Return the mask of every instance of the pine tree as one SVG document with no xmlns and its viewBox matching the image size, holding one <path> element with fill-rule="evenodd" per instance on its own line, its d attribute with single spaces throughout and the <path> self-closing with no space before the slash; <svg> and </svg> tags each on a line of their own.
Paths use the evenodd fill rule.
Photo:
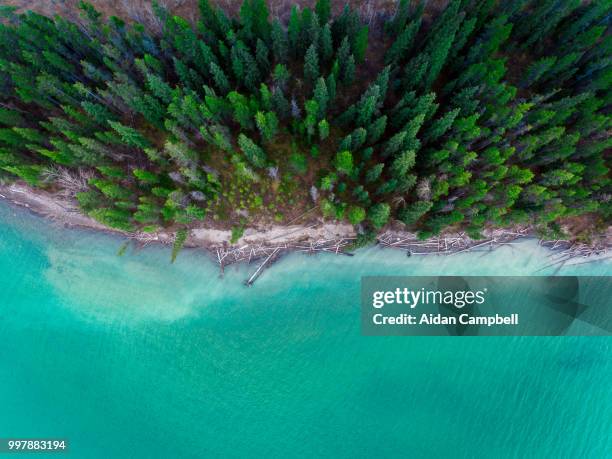
<svg viewBox="0 0 612 459">
<path fill-rule="evenodd" d="M 367 48 L 368 44 L 368 36 L 369 30 L 368 26 L 363 26 L 359 31 L 354 41 L 353 48 L 354 57 L 357 63 L 361 63 L 364 61 Z"/>
<path fill-rule="evenodd" d="M 457 108 L 448 112 L 443 116 L 432 123 L 430 125 L 423 136 L 424 140 L 429 142 L 434 141 L 438 139 L 448 131 L 451 127 L 460 110 L 461 109 Z"/>
<path fill-rule="evenodd" d="M 532 85 L 546 73 L 550 69 L 554 66 L 557 60 L 556 56 L 551 56 L 549 57 L 543 58 L 533 63 L 527 70 L 526 75 L 521 86 L 528 87 Z"/>
<path fill-rule="evenodd" d="M 404 28 L 410 15 L 410 0 L 401 0 L 398 4 L 394 15 L 391 21 L 390 21 L 385 24 L 385 28 L 388 33 L 392 35 L 396 35 L 400 33 Z"/>
<path fill-rule="evenodd" d="M 399 211 L 399 218 L 405 225 L 410 226 L 416 224 L 419 219 L 430 210 L 432 206 L 432 202 L 424 201 L 418 201 L 403 209 Z"/>
<path fill-rule="evenodd" d="M 331 0 L 317 0 L 315 8 L 316 13 L 318 18 L 319 24 L 323 25 L 327 24 L 331 16 Z"/>
<path fill-rule="evenodd" d="M 356 124 L 359 126 L 364 126 L 368 125 L 377 108 L 379 98 L 380 94 L 380 90 L 378 86 L 373 86 L 363 95 L 357 107 L 357 117 Z"/>
<path fill-rule="evenodd" d="M 268 20 L 268 10 L 264 0 L 244 0 L 244 1 L 240 9 L 240 21 L 242 26 L 241 33 L 247 42 L 253 42 L 258 38 L 268 42 L 270 39 L 270 28 Z"/>
<path fill-rule="evenodd" d="M 286 32 L 284 31 L 280 22 L 278 19 L 274 19 L 272 26 L 271 37 L 274 57 L 277 62 L 282 63 L 287 61 L 288 57 L 288 47 L 289 45 Z"/>
<path fill-rule="evenodd" d="M 277 64 L 274 69 L 273 78 L 276 84 L 282 89 L 286 88 L 288 80 L 290 79 L 290 75 L 289 71 L 285 65 L 281 64 Z"/>
<path fill-rule="evenodd" d="M 205 27 L 206 27 L 218 34 L 221 32 L 221 25 L 219 24 L 218 17 L 214 8 L 210 4 L 209 0 L 198 0 L 199 8 L 200 12 L 201 20 Z"/>
<path fill-rule="evenodd" d="M 236 122 L 238 122 L 243 129 L 251 129 L 253 125 L 252 122 L 252 115 L 246 97 L 235 91 L 233 91 L 228 94 L 228 99 L 232 107 L 233 111 L 233 117 Z"/>
<path fill-rule="evenodd" d="M 210 71 L 212 75 L 215 85 L 221 94 L 227 94 L 230 90 L 230 84 L 228 79 L 223 71 L 216 63 L 212 62 L 210 65 Z"/>
<path fill-rule="evenodd" d="M 366 140 L 367 136 L 367 130 L 362 127 L 357 128 L 350 134 L 351 138 L 351 144 L 349 148 L 354 151 L 358 151 L 364 144 Z"/>
<path fill-rule="evenodd" d="M 328 100 L 329 98 L 327 88 L 325 81 L 322 77 L 319 77 L 316 85 L 314 91 L 314 99 L 317 103 L 319 108 L 318 117 L 319 119 L 323 119 L 326 115 Z"/>
<path fill-rule="evenodd" d="M 271 141 L 276 134 L 278 129 L 278 120 L 274 112 L 265 112 L 258 111 L 255 116 L 256 125 L 262 137 L 266 141 Z"/>
<path fill-rule="evenodd" d="M 319 76 L 319 70 L 318 55 L 315 44 L 312 44 L 307 50 L 304 62 L 304 76 L 306 80 L 312 83 L 316 81 Z"/>
<path fill-rule="evenodd" d="M 267 74 L 270 69 L 269 52 L 268 48 L 263 40 L 257 38 L 256 51 L 256 59 L 259 69 L 262 73 Z"/>
<path fill-rule="evenodd" d="M 328 102 L 332 102 L 335 99 L 336 95 L 336 79 L 333 73 L 329 74 L 326 80 L 326 85 L 328 93 Z"/>
<path fill-rule="evenodd" d="M 379 179 L 385 166 L 384 163 L 379 163 L 372 167 L 366 172 L 366 174 L 365 179 L 366 183 L 372 183 Z"/>
<path fill-rule="evenodd" d="M 269 89 L 267 85 L 265 83 L 261 83 L 259 91 L 261 107 L 266 110 L 268 111 L 272 109 L 272 93 Z"/>
<path fill-rule="evenodd" d="M 249 138 L 245 135 L 241 133 L 238 138 L 238 143 L 246 158 L 250 163 L 257 167 L 265 167 L 267 160 L 266 156 L 263 150 Z"/>
<path fill-rule="evenodd" d="M 329 135 L 329 124 L 326 119 L 322 119 L 318 124 L 319 136 L 320 140 L 325 140 Z"/>
<path fill-rule="evenodd" d="M 413 43 L 420 26 L 420 22 L 414 22 L 410 23 L 393 43 L 385 55 L 385 64 L 397 64 L 405 56 L 409 53 L 413 45 Z"/>
<path fill-rule="evenodd" d="M 282 89 L 278 88 L 274 88 L 272 95 L 272 105 L 275 112 L 282 121 L 288 118 L 290 113 L 290 105 L 284 95 Z"/>
<path fill-rule="evenodd" d="M 387 116 L 383 115 L 375 120 L 368 128 L 368 141 L 370 144 L 374 144 L 379 141 L 382 137 L 385 131 L 387 122 Z"/>
<path fill-rule="evenodd" d="M 413 168 L 415 164 L 415 151 L 404 151 L 396 156 L 392 163 L 390 171 L 393 176 L 399 178 L 405 176 L 409 170 Z"/>
<path fill-rule="evenodd" d="M 297 5 L 292 5 L 289 23 L 288 26 L 288 36 L 289 50 L 292 56 L 296 56 L 300 54 L 299 52 L 300 48 L 301 24 L 299 10 Z"/>
<path fill-rule="evenodd" d="M 243 51 L 243 57 L 245 73 L 244 79 L 245 85 L 251 92 L 256 91 L 261 81 L 261 75 L 258 67 L 256 62 L 253 58 L 248 51 Z"/>
<path fill-rule="evenodd" d="M 399 151 L 402 147 L 405 139 L 407 135 L 407 131 L 400 131 L 392 137 L 386 142 L 385 147 L 382 153 L 383 157 L 388 157 Z"/>
<path fill-rule="evenodd" d="M 374 228 L 378 230 L 382 228 L 388 222 L 390 215 L 391 211 L 390 206 L 386 203 L 378 203 L 368 209 L 368 219 L 371 223 Z"/>
<path fill-rule="evenodd" d="M 361 207 L 357 206 L 353 206 L 348 209 L 347 216 L 348 221 L 353 225 L 357 225 L 361 223 L 366 217 L 366 211 Z"/>
<path fill-rule="evenodd" d="M 331 28 L 331 26 L 328 22 L 323 28 L 321 33 L 319 49 L 321 50 L 321 55 L 323 62 L 328 62 L 332 58 L 333 54 L 333 42 Z"/>
<path fill-rule="evenodd" d="M 317 16 L 313 14 L 310 8 L 304 8 L 302 13 L 301 30 L 301 38 L 302 48 L 306 48 L 313 45 L 318 49 L 320 39 L 321 29 Z"/>
<path fill-rule="evenodd" d="M 340 173 L 348 175 L 352 174 L 353 168 L 353 157 L 350 151 L 345 150 L 337 153 L 335 159 L 335 164 L 336 168 Z"/>
<path fill-rule="evenodd" d="M 349 59 L 351 55 L 350 45 L 348 37 L 344 37 L 338 50 L 337 53 L 338 75 L 335 76 L 340 76 L 341 81 L 343 79 L 343 75 L 345 75 L 347 66 L 349 65 Z"/>
<path fill-rule="evenodd" d="M 341 80 L 344 85 L 351 85 L 355 78 L 355 60 L 353 55 L 351 54 L 348 59 L 342 73 Z"/>
<path fill-rule="evenodd" d="M 318 118 L 317 118 L 319 110 L 318 103 L 314 100 L 307 100 L 305 103 L 306 116 L 304 120 L 304 125 L 306 129 L 308 135 L 309 141 L 315 133 L 315 129 L 317 122 Z"/>
<path fill-rule="evenodd" d="M 108 123 L 121 137 L 124 143 L 130 146 L 142 148 L 147 148 L 151 146 L 148 140 L 142 136 L 139 132 L 132 128 L 124 125 L 118 122 L 109 120 Z"/>
</svg>

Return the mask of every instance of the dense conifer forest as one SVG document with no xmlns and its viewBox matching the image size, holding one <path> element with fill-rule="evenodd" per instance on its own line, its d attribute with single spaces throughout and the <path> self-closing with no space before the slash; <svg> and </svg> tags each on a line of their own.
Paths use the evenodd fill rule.
<svg viewBox="0 0 612 459">
<path fill-rule="evenodd" d="M 293 7 L 288 24 L 272 18 L 264 0 L 246 0 L 235 18 L 205 0 L 200 0 L 200 19 L 194 24 L 153 2 L 158 31 L 113 16 L 107 20 L 90 4 L 82 3 L 78 22 L 0 7 L 0 180 L 22 180 L 75 198 L 84 212 L 107 226 L 128 231 L 154 231 L 162 227 L 177 229 L 198 225 L 234 228 L 237 237 L 244 227 L 256 222 L 288 222 L 307 211 L 358 225 L 363 234 L 373 234 L 395 219 L 426 238 L 449 227 L 462 228 L 476 238 L 485 227 L 530 224 L 544 233 L 559 233 L 561 222 L 582 219 L 588 232 L 609 225 L 611 212 L 610 178 L 612 49 L 611 0 L 452 0 L 436 15 L 425 10 L 425 2 L 402 0 L 382 26 L 370 27 L 349 6 L 333 16 L 330 0 L 319 0 L 313 9 Z"/>
</svg>

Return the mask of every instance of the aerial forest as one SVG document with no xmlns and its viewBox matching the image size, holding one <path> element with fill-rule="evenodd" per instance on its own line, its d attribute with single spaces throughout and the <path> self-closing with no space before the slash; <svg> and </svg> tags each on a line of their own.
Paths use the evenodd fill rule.
<svg viewBox="0 0 612 459">
<path fill-rule="evenodd" d="M 231 15 L 207 0 L 200 0 L 198 20 L 190 21 L 153 2 L 155 26 L 100 13 L 90 4 L 81 2 L 78 20 L 0 6 L 0 181 L 19 180 L 78 202 L 82 212 L 107 226 L 125 231 L 154 232 L 163 228 L 180 231 L 195 227 L 242 228 L 261 223 L 289 224 L 299 215 L 349 222 L 363 234 L 375 234 L 388 225 L 401 223 L 424 239 L 457 228 L 478 239 L 484 229 L 528 224 L 543 234 L 562 234 L 564 222 L 580 220 L 582 231 L 596 231 L 610 224 L 612 192 L 610 182 L 612 67 L 612 0 L 450 0 L 444 8 L 432 10 L 424 2 L 400 0 L 394 10 L 366 21 L 357 11 L 321 0 L 312 8 L 293 7 L 287 22 L 272 16 L 264 0 L 245 0 L 238 13 Z"/>
</svg>

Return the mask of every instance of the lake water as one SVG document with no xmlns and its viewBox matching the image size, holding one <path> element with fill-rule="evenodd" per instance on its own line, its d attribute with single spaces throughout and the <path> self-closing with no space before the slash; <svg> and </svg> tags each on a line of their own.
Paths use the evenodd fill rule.
<svg viewBox="0 0 612 459">
<path fill-rule="evenodd" d="M 254 267 L 230 266 L 221 280 L 216 265 L 201 252 L 185 250 L 171 266 L 169 248 L 151 247 L 117 256 L 121 239 L 88 231 L 59 229 L 46 221 L 0 202 L 0 437 L 61 437 L 69 440 L 71 458 L 310 457 L 387 457 L 604 458 L 612 451 L 612 339 L 604 337 L 523 337 L 471 338 L 363 337 L 360 332 L 359 280 L 362 275 L 523 275 L 551 273 L 547 251 L 530 240 L 492 252 L 407 258 L 402 252 L 375 248 L 359 251 L 355 257 L 290 255 L 268 269 L 251 289 L 242 284 Z M 560 274 L 611 275 L 612 263 L 604 261 L 562 268 Z"/>
</svg>

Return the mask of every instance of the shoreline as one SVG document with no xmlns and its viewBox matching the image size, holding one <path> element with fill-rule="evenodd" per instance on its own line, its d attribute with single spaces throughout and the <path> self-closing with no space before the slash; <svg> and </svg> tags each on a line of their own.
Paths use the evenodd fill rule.
<svg viewBox="0 0 612 459">
<path fill-rule="evenodd" d="M 345 223 L 332 223 L 320 221 L 310 225 L 271 225 L 246 229 L 242 237 L 234 244 L 230 243 L 231 231 L 202 227 L 190 229 L 184 248 L 202 249 L 219 264 L 221 276 L 226 266 L 242 262 L 250 263 L 263 260 L 251 277 L 244 282 L 251 286 L 260 274 L 285 254 L 295 252 L 313 254 L 320 252 L 352 256 L 348 250 L 357 236 L 353 226 Z M 106 227 L 81 212 L 74 202 L 46 191 L 32 188 L 22 183 L 0 184 L 0 198 L 66 227 L 87 229 L 118 235 L 143 246 L 155 243 L 170 245 L 174 243 L 176 234 L 170 231 L 159 231 L 155 233 L 131 233 Z M 463 232 L 452 232 L 420 241 L 414 233 L 392 228 L 378 234 L 374 243 L 384 247 L 403 251 L 409 256 L 436 255 L 449 255 L 472 251 L 490 251 L 497 247 L 514 244 L 517 239 L 536 238 L 532 228 L 526 226 L 522 227 L 483 230 L 483 239 L 473 240 Z M 611 228 L 596 246 L 565 240 L 539 240 L 539 244 L 550 249 L 553 254 L 559 256 L 549 266 L 563 264 L 573 258 L 580 257 L 598 259 L 607 253 L 612 244 Z"/>
</svg>

